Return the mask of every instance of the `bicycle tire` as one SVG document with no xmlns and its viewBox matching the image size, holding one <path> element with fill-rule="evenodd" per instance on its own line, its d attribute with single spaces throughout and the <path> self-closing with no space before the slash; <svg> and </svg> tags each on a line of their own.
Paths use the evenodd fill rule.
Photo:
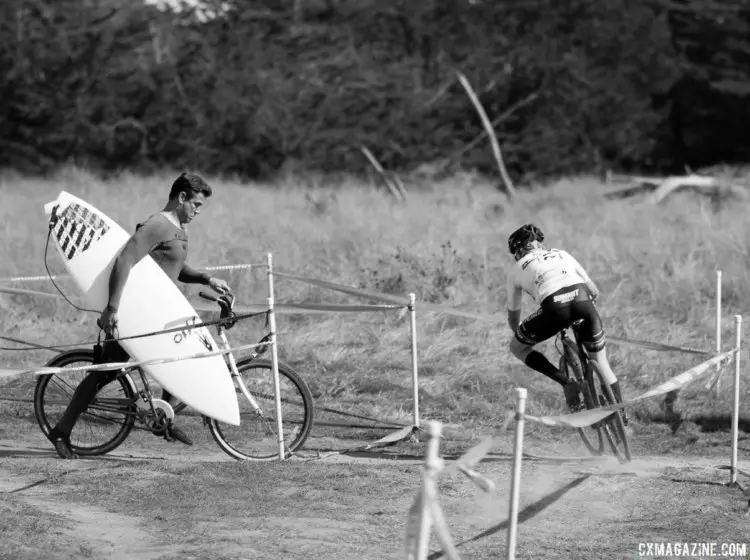
<svg viewBox="0 0 750 560">
<path fill-rule="evenodd" d="M 109 453 L 121 445 L 132 431 L 135 420 L 135 403 L 137 392 L 131 377 L 126 374 L 118 377 L 100 390 L 91 405 L 80 415 L 71 434 L 71 449 L 80 456 L 95 456 Z M 69 403 L 76 388 L 88 372 L 65 374 L 65 378 L 54 374 L 40 375 L 35 388 L 34 399 L 34 410 L 36 419 L 43 433 L 48 437 L 53 425 L 57 422 L 56 416 L 61 415 Z M 94 360 L 93 349 L 76 349 L 61 353 L 50 360 L 46 365 L 53 367 L 63 367 L 75 364 L 93 364 Z M 107 389 L 112 392 L 113 386 L 115 392 L 121 393 L 111 396 L 98 396 Z M 110 435 L 90 438 L 85 438 L 99 432 L 98 428 Z M 118 420 L 117 413 L 124 411 L 123 418 Z M 133 407 L 130 412 L 122 405 Z M 73 384 L 68 380 L 72 378 L 77 381 Z M 56 402 L 54 397 L 60 397 L 60 401 Z"/>
<path fill-rule="evenodd" d="M 576 344 L 571 340 L 567 338 L 563 340 L 563 355 L 560 361 L 560 369 L 562 373 L 568 377 L 572 376 L 579 383 L 583 397 L 584 404 L 587 410 L 598 407 L 594 396 L 595 392 L 590 377 L 584 376 L 582 363 L 578 351 Z M 598 423 L 586 428 L 577 428 L 578 433 L 585 446 L 593 456 L 598 456 L 604 454 L 604 437 L 601 427 Z"/>
<path fill-rule="evenodd" d="M 621 412 L 618 410 L 611 415 L 603 420 L 603 430 L 610 447 L 614 455 L 623 463 L 632 460 L 629 441 L 622 417 Z M 593 381 L 595 372 L 599 381 L 601 389 L 600 398 L 602 406 L 616 404 L 616 400 L 598 365 L 594 362 L 589 362 L 588 366 L 591 372 L 590 377 Z"/>
<path fill-rule="evenodd" d="M 237 363 L 237 368 L 248 390 L 258 402 L 264 414 L 259 418 L 239 388 L 237 389 L 241 417 L 240 426 L 229 425 L 212 418 L 207 418 L 210 431 L 214 439 L 221 449 L 237 460 L 270 461 L 278 458 L 278 443 L 276 427 L 276 417 L 275 396 L 271 361 L 248 358 Z M 282 423 L 285 434 L 286 457 L 303 446 L 308 437 L 314 422 L 314 404 L 312 394 L 305 381 L 291 367 L 280 363 L 278 368 L 282 402 L 286 407 L 282 407 Z M 247 437 L 253 425 L 247 425 L 255 419 L 262 430 L 261 438 Z M 291 433 L 287 435 L 288 426 L 293 426 Z"/>
</svg>

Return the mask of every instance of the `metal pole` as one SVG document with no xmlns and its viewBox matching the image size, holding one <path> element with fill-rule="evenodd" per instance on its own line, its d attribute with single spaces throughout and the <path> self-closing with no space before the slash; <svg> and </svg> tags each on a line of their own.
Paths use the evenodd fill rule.
<svg viewBox="0 0 750 560">
<path fill-rule="evenodd" d="M 735 356 L 734 389 L 734 396 L 732 418 L 732 453 L 730 475 L 730 484 L 736 484 L 737 478 L 738 446 L 739 401 L 740 393 L 740 360 L 742 315 L 735 315 L 735 332 L 736 336 L 735 347 L 736 351 Z"/>
<path fill-rule="evenodd" d="M 516 425 L 513 457 L 514 461 L 511 482 L 511 493 L 509 509 L 509 519 L 507 543 L 507 560 L 515 560 L 515 556 L 517 525 L 518 508 L 519 502 L 522 455 L 523 435 L 525 416 L 525 406 L 527 391 L 525 388 L 516 388 Z"/>
<path fill-rule="evenodd" d="M 272 257 L 270 251 L 267 256 L 268 270 L 267 277 L 268 275 L 269 295 L 268 300 L 269 320 L 269 337 L 272 354 L 272 368 L 274 383 L 278 445 L 279 459 L 283 461 L 285 456 L 284 449 L 284 439 L 280 391 L 280 385 L 278 365 L 278 356 L 275 315 L 274 310 L 274 295 Z"/>
<path fill-rule="evenodd" d="M 716 317 L 715 321 L 716 335 L 716 353 L 717 355 L 721 353 L 722 341 L 721 325 L 722 321 L 722 271 L 717 269 L 716 274 Z M 717 396 L 720 388 L 721 364 L 716 364 L 717 378 L 714 387 L 714 394 Z"/>
<path fill-rule="evenodd" d="M 431 489 L 435 488 L 437 475 L 442 466 L 442 464 L 439 454 L 439 445 L 442 432 L 442 423 L 435 421 L 428 422 L 428 434 L 429 438 L 426 453 L 423 475 L 423 484 L 422 521 L 418 538 L 416 560 L 425 560 L 428 555 L 430 534 L 432 526 L 432 518 L 430 498 L 432 497 Z"/>
<path fill-rule="evenodd" d="M 415 428 L 419 428 L 420 424 L 419 411 L 419 395 L 418 376 L 417 353 L 417 335 L 416 322 L 415 299 L 415 293 L 409 293 L 409 303 L 411 335 L 412 370 L 413 396 L 413 422 Z"/>
</svg>

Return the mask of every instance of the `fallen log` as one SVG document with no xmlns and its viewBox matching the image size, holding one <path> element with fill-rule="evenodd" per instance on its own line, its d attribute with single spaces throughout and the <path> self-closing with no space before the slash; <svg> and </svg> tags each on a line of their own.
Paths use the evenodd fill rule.
<svg viewBox="0 0 750 560">
<path fill-rule="evenodd" d="M 731 184 L 724 180 L 718 178 L 694 174 L 683 176 L 674 176 L 663 178 L 621 175 L 607 172 L 606 178 L 607 184 L 618 183 L 628 183 L 627 187 L 605 193 L 605 198 L 626 198 L 642 192 L 649 193 L 648 201 L 653 204 L 659 204 L 670 194 L 684 188 L 690 188 L 696 191 L 713 197 L 732 196 L 744 197 L 747 193 L 746 189 L 738 185 Z"/>
</svg>

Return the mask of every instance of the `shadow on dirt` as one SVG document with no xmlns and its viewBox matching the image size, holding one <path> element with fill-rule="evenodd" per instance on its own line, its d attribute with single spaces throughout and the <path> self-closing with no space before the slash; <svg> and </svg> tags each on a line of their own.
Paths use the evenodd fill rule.
<svg viewBox="0 0 750 560">
<path fill-rule="evenodd" d="M 542 511 L 556 502 L 571 490 L 577 487 L 587 480 L 592 475 L 586 474 L 575 479 L 564 486 L 528 506 L 518 513 L 518 525 L 522 524 L 535 516 Z M 507 528 L 509 524 L 509 520 L 505 520 L 497 525 L 488 529 L 469 539 L 455 544 L 457 548 L 469 543 L 474 542 L 494 534 Z M 443 551 L 438 551 L 428 556 L 428 560 L 434 560 L 443 557 Z"/>
<path fill-rule="evenodd" d="M 696 415 L 690 416 L 685 420 L 695 423 L 701 427 L 701 431 L 706 432 L 731 431 L 731 426 L 732 418 L 728 413 L 723 415 Z M 738 418 L 738 430 L 746 433 L 750 433 L 750 419 L 742 418 Z"/>
<path fill-rule="evenodd" d="M 38 458 L 41 457 L 57 457 L 56 451 L 52 448 L 38 448 L 20 447 L 16 448 L 12 447 L 4 447 L 0 447 L 0 458 L 11 458 L 34 457 Z"/>
</svg>

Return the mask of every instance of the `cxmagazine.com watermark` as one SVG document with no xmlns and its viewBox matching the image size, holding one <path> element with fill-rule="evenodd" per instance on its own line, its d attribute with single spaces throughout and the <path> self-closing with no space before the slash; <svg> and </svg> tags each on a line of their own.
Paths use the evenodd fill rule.
<svg viewBox="0 0 750 560">
<path fill-rule="evenodd" d="M 739 559 L 750 558 L 748 544 L 743 542 L 643 542 L 638 544 L 638 558 L 657 558 L 661 559 L 684 558 L 716 558 Z"/>
</svg>

